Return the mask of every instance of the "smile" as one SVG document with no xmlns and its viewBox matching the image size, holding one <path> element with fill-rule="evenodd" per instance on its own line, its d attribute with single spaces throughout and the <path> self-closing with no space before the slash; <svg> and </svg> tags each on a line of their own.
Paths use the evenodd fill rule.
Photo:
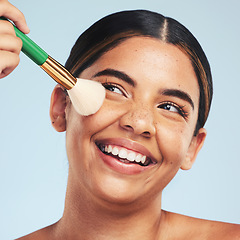
<svg viewBox="0 0 240 240">
<path fill-rule="evenodd" d="M 137 164 L 141 166 L 147 166 L 154 163 L 153 162 L 149 157 L 138 152 L 133 151 L 126 148 L 110 144 L 97 144 L 98 148 L 102 151 L 101 152 L 107 155 L 109 155 L 126 164 Z"/>
</svg>

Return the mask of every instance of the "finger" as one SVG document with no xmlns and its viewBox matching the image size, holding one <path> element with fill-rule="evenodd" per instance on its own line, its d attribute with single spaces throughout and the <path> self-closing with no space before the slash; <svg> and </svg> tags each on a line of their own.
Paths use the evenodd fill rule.
<svg viewBox="0 0 240 240">
<path fill-rule="evenodd" d="M 0 16 L 3 16 L 13 21 L 19 30 L 26 34 L 30 31 L 28 27 L 24 16 L 22 12 L 10 3 L 8 1 L 2 0 L 0 2 Z"/>
<path fill-rule="evenodd" d="M 6 34 L 1 34 L 0 37 L 0 50 L 12 52 L 16 54 L 19 54 L 21 50 L 22 46 L 22 42 L 21 39 L 15 36 Z"/>
<path fill-rule="evenodd" d="M 20 60 L 19 55 L 14 53 L 5 51 L 1 51 L 0 54 L 0 59 L 4 59 L 6 61 L 1 61 L 0 64 L 0 78 L 3 78 L 10 74 L 18 65 Z"/>
<path fill-rule="evenodd" d="M 16 36 L 13 25 L 9 21 L 3 20 L 1 20 L 0 23 L 0 34 L 7 34 Z"/>
</svg>

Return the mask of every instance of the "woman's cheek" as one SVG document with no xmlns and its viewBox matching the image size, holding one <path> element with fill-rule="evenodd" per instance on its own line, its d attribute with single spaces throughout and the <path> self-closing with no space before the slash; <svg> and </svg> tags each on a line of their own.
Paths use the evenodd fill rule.
<svg viewBox="0 0 240 240">
<path fill-rule="evenodd" d="M 94 114 L 86 117 L 82 117 L 82 125 L 87 133 L 92 135 L 114 124 L 115 123 L 128 111 L 129 105 L 111 101 L 112 100 L 105 99 L 105 100 L 102 106 L 97 113 Z"/>
<path fill-rule="evenodd" d="M 190 144 L 190 139 L 188 136 L 189 134 L 187 129 L 184 123 L 176 123 L 174 124 L 167 121 L 161 121 L 161 124 L 160 122 L 156 124 L 156 138 L 159 148 L 160 151 L 163 157 L 164 164 L 179 165 L 181 165 L 181 163 L 185 157 L 187 152 L 188 146 L 188 141 Z"/>
</svg>

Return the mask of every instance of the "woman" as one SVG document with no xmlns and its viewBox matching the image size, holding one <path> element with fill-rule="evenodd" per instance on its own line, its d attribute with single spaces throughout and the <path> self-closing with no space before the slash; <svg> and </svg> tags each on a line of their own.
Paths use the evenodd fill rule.
<svg viewBox="0 0 240 240">
<path fill-rule="evenodd" d="M 180 168 L 186 170 L 191 168 L 206 138 L 206 131 L 203 127 L 209 112 L 212 96 L 212 84 L 210 68 L 206 56 L 197 41 L 187 29 L 173 19 L 163 17 L 162 15 L 146 11 L 130 11 L 111 15 L 96 23 L 79 37 L 65 65 L 75 76 L 101 82 L 106 89 L 106 98 L 101 108 L 96 114 L 86 117 L 77 114 L 63 88 L 57 85 L 53 91 L 51 100 L 50 113 L 53 126 L 59 132 L 66 131 L 66 146 L 69 163 L 69 174 L 64 213 L 61 219 L 56 223 L 20 239 L 145 239 L 240 239 L 240 229 L 238 225 L 202 220 L 167 212 L 161 209 L 162 191 L 175 175 Z M 15 35 L 11 24 L 3 21 L 0 23 L 1 43 L 1 59 L 5 61 L 0 61 L 1 77 L 8 75 L 18 64 L 21 42 Z M 18 10 L 6 1 L 0 1 L 1 15 L 13 20 L 23 33 L 29 33 L 23 16 Z"/>
</svg>

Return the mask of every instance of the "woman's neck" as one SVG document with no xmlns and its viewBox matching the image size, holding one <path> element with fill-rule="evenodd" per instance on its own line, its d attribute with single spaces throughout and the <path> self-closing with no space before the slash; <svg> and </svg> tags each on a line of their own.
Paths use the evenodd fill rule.
<svg viewBox="0 0 240 240">
<path fill-rule="evenodd" d="M 139 202 L 122 204 L 112 203 L 97 199 L 87 192 L 82 193 L 83 190 L 79 191 L 73 190 L 72 186 L 68 185 L 66 197 L 64 213 L 63 216 L 59 222 L 54 225 L 54 234 L 58 240 L 63 239 L 67 239 L 78 240 L 76 239 L 86 240 L 90 239 L 106 240 L 129 239 L 154 240 L 159 239 L 158 237 L 161 229 L 165 222 L 165 213 L 161 209 L 161 195 L 156 199 L 150 201 L 146 204 L 140 201 Z"/>
</svg>

